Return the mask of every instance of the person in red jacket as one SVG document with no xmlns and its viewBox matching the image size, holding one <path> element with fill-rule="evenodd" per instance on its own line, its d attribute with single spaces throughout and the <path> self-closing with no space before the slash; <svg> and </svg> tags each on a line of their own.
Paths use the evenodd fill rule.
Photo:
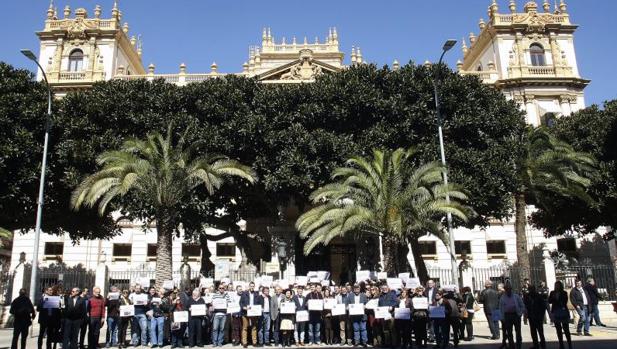
<svg viewBox="0 0 617 349">
<path fill-rule="evenodd" d="M 98 348 L 99 340 L 100 330 L 104 323 L 105 315 L 105 298 L 102 297 L 100 288 L 95 286 L 93 289 L 93 296 L 89 300 L 87 309 L 90 321 L 89 342 L 88 348 L 93 349 Z"/>
</svg>

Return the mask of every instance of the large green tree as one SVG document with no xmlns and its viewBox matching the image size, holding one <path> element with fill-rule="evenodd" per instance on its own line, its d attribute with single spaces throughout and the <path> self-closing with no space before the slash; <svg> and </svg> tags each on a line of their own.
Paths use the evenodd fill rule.
<svg viewBox="0 0 617 349">
<path fill-rule="evenodd" d="M 157 133 L 149 134 L 145 140 L 133 139 L 126 140 L 120 150 L 104 152 L 96 160 L 103 168 L 85 179 L 75 191 L 71 201 L 74 208 L 98 205 L 100 214 L 106 213 L 109 202 L 130 193 L 135 195 L 145 209 L 150 212 L 148 220 L 156 222 L 157 232 L 157 249 L 156 282 L 159 286 L 163 281 L 172 279 L 172 239 L 175 234 L 179 235 L 178 228 L 181 223 L 179 214 L 185 201 L 190 201 L 195 189 L 203 185 L 209 194 L 221 187 L 227 177 L 233 176 L 242 178 L 252 183 L 256 180 L 256 175 L 250 167 L 241 164 L 237 161 L 225 158 L 219 155 L 202 154 L 199 150 L 199 143 L 186 143 L 184 136 L 176 144 L 173 139 L 172 126 L 165 137 Z"/>
<path fill-rule="evenodd" d="M 524 145 L 521 149 L 516 164 L 518 179 L 518 189 L 514 192 L 515 208 L 515 228 L 517 253 L 521 279 L 530 277 L 530 264 L 526 234 L 527 220 L 527 205 L 534 205 L 541 210 L 550 210 L 555 196 L 574 200 L 593 201 L 586 191 L 591 182 L 589 177 L 594 175 L 595 169 L 595 160 L 590 154 L 576 151 L 567 143 L 558 139 L 544 127 L 535 128 L 530 126 L 527 132 Z"/>
<path fill-rule="evenodd" d="M 392 275 L 408 271 L 407 248 L 400 248 L 411 242 L 418 275 L 424 282 L 429 278 L 417 244 L 418 237 L 431 233 L 439 237 L 447 244 L 448 236 L 444 234 L 441 222 L 447 212 L 466 222 L 471 211 L 461 203 L 468 197 L 453 184 L 446 186 L 442 182 L 443 167 L 435 162 L 413 166 L 413 151 L 400 148 L 396 150 L 374 150 L 371 158 L 356 156 L 347 160 L 347 166 L 335 169 L 332 175 L 333 182 L 320 187 L 311 194 L 310 199 L 315 206 L 299 217 L 296 226 L 303 238 L 308 238 L 304 248 L 306 254 L 320 244 L 326 245 L 335 238 L 351 234 L 366 234 L 381 237 L 383 241 L 383 270 Z M 451 202 L 445 199 L 449 195 Z"/>
<path fill-rule="evenodd" d="M 551 205 L 550 209 L 536 211 L 531 216 L 531 221 L 534 226 L 545 231 L 549 235 L 561 235 L 566 232 L 582 235 L 596 232 L 597 228 L 602 226 L 613 227 L 604 238 L 609 239 L 614 238 L 614 227 L 617 227 L 617 161 L 617 100 L 605 102 L 603 109 L 594 105 L 567 116 L 557 119 L 555 125 L 551 130 L 559 139 L 567 139 L 576 151 L 590 153 L 598 160 L 598 172 L 596 176 L 592 177 L 588 192 L 594 199 L 594 204 L 579 200 L 572 200 L 568 197 L 558 196 L 552 197 L 550 201 Z"/>
</svg>

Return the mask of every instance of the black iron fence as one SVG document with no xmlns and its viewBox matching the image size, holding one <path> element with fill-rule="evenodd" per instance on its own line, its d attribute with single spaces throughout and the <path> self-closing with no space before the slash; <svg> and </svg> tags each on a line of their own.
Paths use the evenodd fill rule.
<svg viewBox="0 0 617 349">
<path fill-rule="evenodd" d="M 589 266 L 577 266 L 569 267 L 568 270 L 559 274 L 570 275 L 576 274 L 576 278 L 581 279 L 585 283 L 588 279 L 593 278 L 600 294 L 603 300 L 617 301 L 617 269 L 611 265 L 591 265 Z M 573 280 L 564 279 L 566 286 L 573 286 Z"/>
</svg>

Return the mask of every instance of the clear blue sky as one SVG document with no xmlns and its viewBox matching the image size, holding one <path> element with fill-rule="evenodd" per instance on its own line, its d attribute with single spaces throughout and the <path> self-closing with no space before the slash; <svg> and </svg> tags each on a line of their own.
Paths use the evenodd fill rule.
<svg viewBox="0 0 617 349">
<path fill-rule="evenodd" d="M 131 33 L 141 34 L 144 42 L 144 64 L 155 63 L 157 72 L 176 73 L 181 62 L 186 63 L 188 72 L 207 72 L 211 63 L 216 60 L 220 72 L 240 72 L 248 54 L 248 46 L 261 44 L 261 27 L 270 26 L 277 42 L 285 35 L 289 43 L 294 34 L 300 41 L 306 35 L 311 42 L 318 35 L 322 42 L 330 26 L 337 26 L 340 44 L 348 62 L 352 45 L 360 46 L 365 59 L 378 65 L 389 64 L 396 58 L 403 64 L 411 59 L 417 62 L 437 59 L 443 41 L 448 38 L 460 39 L 471 31 L 478 32 L 477 24 L 480 17 L 486 18 L 490 0 L 371 0 L 313 0 L 309 1 L 289 0 L 166 0 L 119 0 L 124 20 L 129 22 Z M 615 58 L 617 54 L 617 0 L 567 0 L 572 21 L 580 25 L 575 37 L 579 68 L 583 77 L 593 81 L 586 90 L 587 104 L 601 103 L 605 100 L 617 98 Z M 0 53 L 0 59 L 18 67 L 33 68 L 18 51 L 22 48 L 31 48 L 38 53 L 38 40 L 34 32 L 43 27 L 49 0 L 4 0 L 0 9 L 0 25 L 3 35 Z M 69 4 L 72 8 L 85 7 L 92 17 L 95 4 L 101 4 L 104 17 L 109 18 L 113 0 L 55 0 L 61 16 L 64 5 Z M 463 57 L 459 45 L 447 57 L 448 63 L 454 68 L 456 60 Z M 498 0 L 501 12 L 508 12 L 508 0 Z M 516 0 L 519 10 L 526 1 Z"/>
</svg>

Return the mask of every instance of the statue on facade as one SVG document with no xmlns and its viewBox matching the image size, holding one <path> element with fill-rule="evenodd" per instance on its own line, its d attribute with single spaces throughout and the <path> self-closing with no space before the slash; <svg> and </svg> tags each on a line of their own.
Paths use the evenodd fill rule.
<svg viewBox="0 0 617 349">
<path fill-rule="evenodd" d="M 184 255 L 186 256 L 183 256 L 182 264 L 180 268 L 180 285 L 182 290 L 189 288 L 190 288 L 191 282 L 191 268 L 189 264 L 188 263 L 188 256 Z"/>
</svg>

